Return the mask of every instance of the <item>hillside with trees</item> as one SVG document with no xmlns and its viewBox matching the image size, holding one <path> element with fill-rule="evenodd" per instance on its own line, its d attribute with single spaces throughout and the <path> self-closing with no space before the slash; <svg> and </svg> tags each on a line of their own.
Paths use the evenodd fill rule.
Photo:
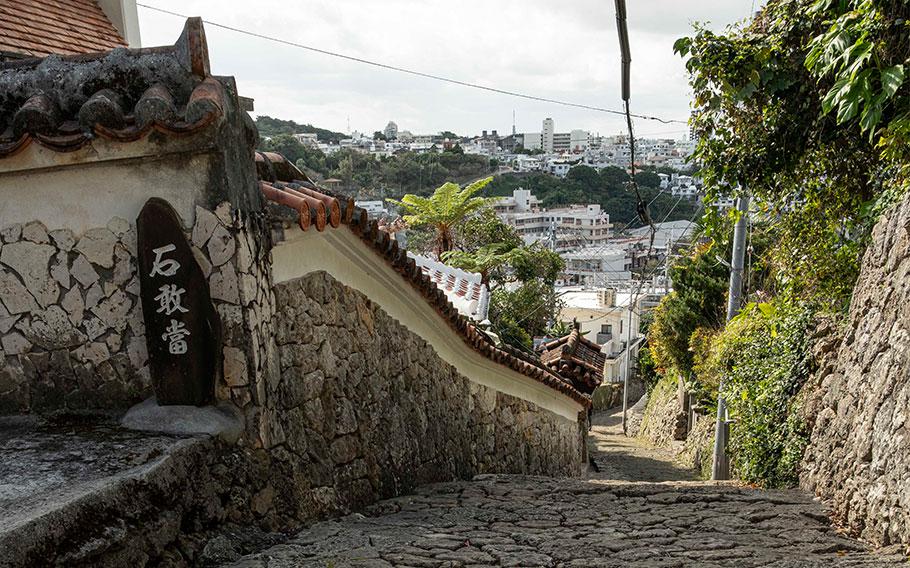
<svg viewBox="0 0 910 568">
<path fill-rule="evenodd" d="M 311 172 L 324 179 L 333 178 L 341 179 L 345 190 L 363 197 L 399 196 L 409 193 L 426 196 L 431 194 L 435 188 L 447 181 L 465 184 L 488 175 L 494 171 L 499 163 L 484 156 L 463 153 L 457 145 L 454 149 L 438 153 L 401 152 L 389 157 L 377 157 L 350 149 L 343 149 L 328 155 L 317 148 L 309 147 L 297 141 L 290 133 L 276 135 L 268 139 L 261 138 L 259 150 L 279 152 L 303 170 Z"/>
<path fill-rule="evenodd" d="M 299 124 L 292 120 L 284 120 L 270 117 L 266 115 L 261 115 L 256 118 L 255 122 L 261 138 L 273 137 L 284 134 L 289 135 L 307 133 L 315 133 L 319 141 L 324 142 L 332 142 L 336 143 L 341 140 L 348 137 L 346 134 L 336 132 L 321 128 L 316 127 L 310 124 Z"/>
</svg>

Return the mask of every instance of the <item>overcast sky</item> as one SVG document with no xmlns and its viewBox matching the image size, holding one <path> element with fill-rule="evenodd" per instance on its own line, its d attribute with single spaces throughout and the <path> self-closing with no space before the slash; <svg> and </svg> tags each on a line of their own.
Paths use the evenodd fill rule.
<svg viewBox="0 0 910 568">
<path fill-rule="evenodd" d="M 340 53 L 497 88 L 620 110 L 619 57 L 613 2 L 606 0 L 256 0 L 139 0 L 145 3 L 191 16 Z M 618 116 L 521 99 L 448 84 L 381 69 L 243 35 L 208 25 L 206 31 L 214 74 L 235 76 L 241 94 L 255 99 L 255 112 L 345 132 L 349 119 L 351 129 L 369 133 L 383 128 L 389 120 L 416 134 L 451 130 L 464 135 L 495 129 L 502 134 L 511 132 L 513 109 L 518 132 L 538 132 L 543 118 L 553 117 L 558 132 L 578 128 L 605 134 L 617 133 L 625 127 Z M 628 16 L 632 58 L 632 112 L 676 119 L 688 118 L 689 92 L 682 60 L 671 52 L 674 39 L 690 33 L 692 21 L 708 22 L 715 30 L 745 19 L 762 0 L 629 0 Z M 172 45 L 183 27 L 182 19 L 139 7 L 143 46 Z M 685 125 L 637 120 L 637 134 L 684 137 Z"/>
</svg>

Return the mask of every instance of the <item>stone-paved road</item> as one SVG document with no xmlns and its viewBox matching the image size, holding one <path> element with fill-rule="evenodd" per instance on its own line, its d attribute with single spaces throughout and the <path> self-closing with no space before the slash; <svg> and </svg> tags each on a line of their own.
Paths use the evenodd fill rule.
<svg viewBox="0 0 910 568">
<path fill-rule="evenodd" d="M 333 521 L 319 523 L 286 542 L 232 564 L 235 568 L 333 567 L 344 568 L 530 566 L 569 567 L 831 567 L 873 567 L 908 566 L 906 558 L 896 552 L 866 552 L 860 543 L 840 536 L 831 527 L 822 507 L 807 495 L 797 491 L 770 491 L 689 481 L 689 473 L 672 465 L 667 454 L 614 438 L 616 427 L 606 420 L 592 434 L 592 447 L 597 448 L 601 472 L 592 474 L 590 481 L 519 476 L 480 476 L 471 481 L 436 484 L 420 488 L 415 494 L 383 501 L 364 512 Z M 642 473 L 661 482 L 639 482 L 635 476 Z M 610 458 L 626 462 L 605 467 Z"/>
<path fill-rule="evenodd" d="M 674 462 L 673 452 L 667 449 L 651 447 L 641 440 L 624 436 L 622 432 L 621 419 L 621 409 L 595 414 L 592 418 L 592 424 L 588 439 L 588 449 L 594 468 L 588 474 L 589 479 L 597 480 L 627 482 L 663 482 L 694 481 L 698 479 L 694 470 L 685 468 Z"/>
</svg>

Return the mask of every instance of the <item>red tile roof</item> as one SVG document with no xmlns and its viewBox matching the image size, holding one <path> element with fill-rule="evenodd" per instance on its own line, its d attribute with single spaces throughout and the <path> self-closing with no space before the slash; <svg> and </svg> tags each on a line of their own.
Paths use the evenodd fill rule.
<svg viewBox="0 0 910 568">
<path fill-rule="evenodd" d="M 68 55 L 104 51 L 128 45 L 95 0 L 0 0 L 0 52 L 12 52 L 35 57 L 42 57 L 55 53 Z"/>
<path fill-rule="evenodd" d="M 600 345 L 587 339 L 575 328 L 568 335 L 548 342 L 538 346 L 537 350 L 541 352 L 541 361 L 549 368 L 557 372 L 562 376 L 570 378 L 576 387 L 583 392 L 590 393 L 602 382 L 606 356 L 601 350 Z"/>
<path fill-rule="evenodd" d="M 188 19 L 177 45 L 150 49 L 61 57 L 52 63 L 45 59 L 30 59 L 0 63 L 0 131 L 0 160 L 14 155 L 33 143 L 61 152 L 77 150 L 98 137 L 125 143 L 135 141 L 154 131 L 170 135 L 188 134 L 218 124 L 225 116 L 227 95 L 221 82 L 210 75 L 204 30 L 200 19 Z M 0 11 L 7 4 L 7 0 L 0 0 Z M 78 76 L 80 80 L 77 85 L 72 78 Z M 8 23 L 0 21 L 0 29 Z"/>
<path fill-rule="evenodd" d="M 291 213 L 303 231 L 314 225 L 319 232 L 326 228 L 345 225 L 381 256 L 413 287 L 418 291 L 447 323 L 471 347 L 488 358 L 550 387 L 589 408 L 592 400 L 576 388 L 571 381 L 562 377 L 557 371 L 547 368 L 541 361 L 507 345 L 497 345 L 469 319 L 459 313 L 443 291 L 387 232 L 380 230 L 378 221 L 369 219 L 366 210 L 355 206 L 352 200 L 315 185 L 301 172 L 280 155 L 271 153 L 256 153 L 257 169 L 261 178 L 274 181 L 260 181 L 261 189 L 266 199 L 278 208 L 278 213 Z M 325 209 L 325 199 L 334 200 L 340 211 L 340 223 L 336 225 L 330 222 Z M 276 181 L 283 178 L 294 182 Z"/>
</svg>

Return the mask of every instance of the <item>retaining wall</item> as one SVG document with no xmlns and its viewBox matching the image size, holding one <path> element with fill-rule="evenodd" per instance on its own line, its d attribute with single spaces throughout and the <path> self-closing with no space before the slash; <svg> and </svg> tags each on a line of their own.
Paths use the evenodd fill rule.
<svg viewBox="0 0 910 568">
<path fill-rule="evenodd" d="M 848 321 L 842 342 L 820 342 L 822 361 L 816 378 L 817 390 L 808 399 L 806 412 L 813 427 L 809 445 L 804 454 L 801 486 L 814 491 L 832 505 L 836 516 L 851 532 L 879 545 L 910 541 L 910 420 L 910 280 L 910 202 L 906 200 L 877 224 L 873 231 L 872 242 L 862 261 L 862 270 L 855 287 Z"/>
<path fill-rule="evenodd" d="M 353 509 L 380 498 L 400 494 L 422 483 L 468 477 L 481 473 L 503 472 L 579 476 L 584 462 L 584 416 L 570 420 L 521 399 L 471 381 L 438 356 L 431 345 L 399 323 L 361 293 L 343 285 L 321 271 L 276 285 L 276 336 L 280 359 L 280 378 L 268 387 L 268 407 L 263 410 L 273 466 L 287 473 L 277 477 L 288 483 L 276 493 L 296 495 L 287 513 L 300 518 Z"/>
</svg>

